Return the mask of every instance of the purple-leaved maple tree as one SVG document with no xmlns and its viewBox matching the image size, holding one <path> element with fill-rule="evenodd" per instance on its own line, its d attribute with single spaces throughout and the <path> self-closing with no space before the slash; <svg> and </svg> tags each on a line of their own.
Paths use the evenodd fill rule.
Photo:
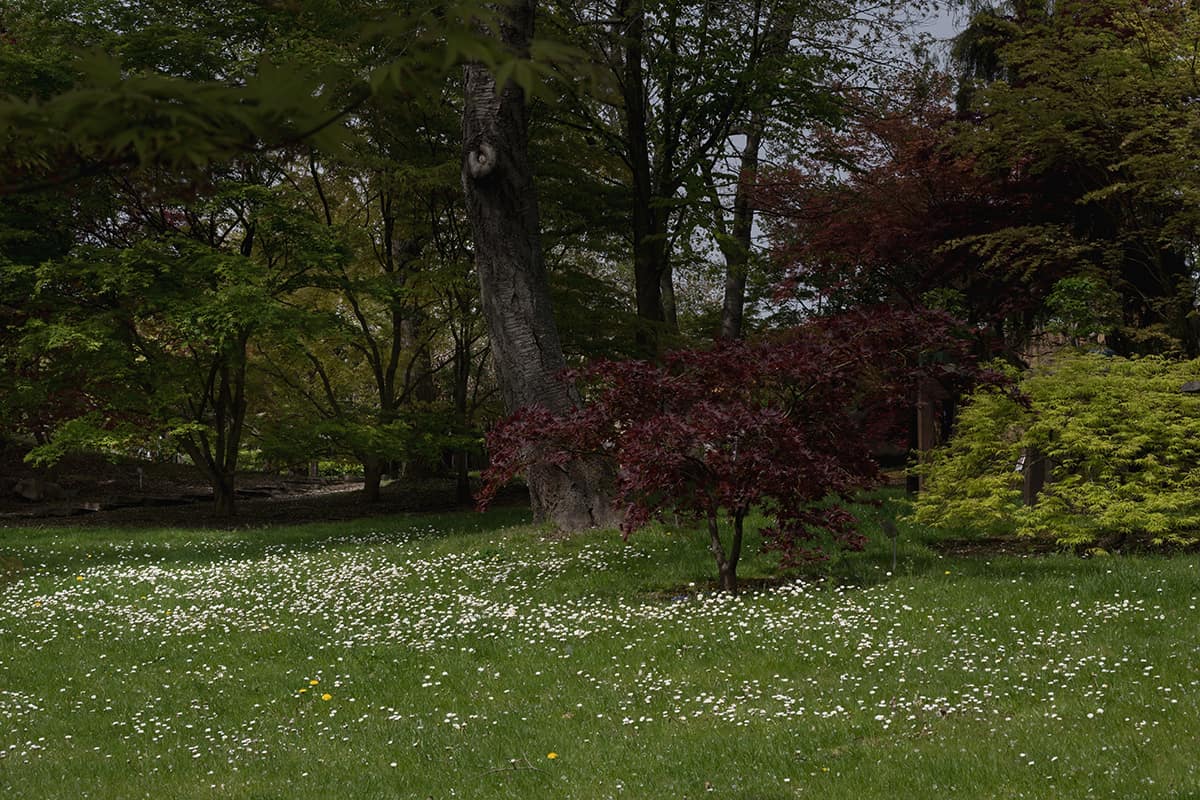
<svg viewBox="0 0 1200 800">
<path fill-rule="evenodd" d="M 864 541 L 845 505 L 853 493 L 880 478 L 871 448 L 889 435 L 921 380 L 964 383 L 979 376 L 970 365 L 970 340 L 950 317 L 934 311 L 875 308 L 816 320 L 788 333 L 756 342 L 723 342 L 710 349 L 678 351 L 661 361 L 601 361 L 565 376 L 581 385 L 587 402 L 559 416 L 541 407 L 528 407 L 496 426 L 487 437 L 492 460 L 479 501 L 485 506 L 499 487 L 533 465 L 567 464 L 583 455 L 611 457 L 617 468 L 616 502 L 624 506 L 623 534 L 627 536 L 665 512 L 705 523 L 721 590 L 735 592 L 746 517 L 756 507 L 773 521 L 762 533 L 765 547 L 779 551 L 784 567 L 822 556 L 830 546 L 861 550 Z"/>
</svg>

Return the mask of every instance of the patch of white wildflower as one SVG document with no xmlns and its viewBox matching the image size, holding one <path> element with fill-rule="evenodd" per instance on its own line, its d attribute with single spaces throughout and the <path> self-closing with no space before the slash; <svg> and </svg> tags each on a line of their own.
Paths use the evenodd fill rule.
<svg viewBox="0 0 1200 800">
<path fill-rule="evenodd" d="M 902 580 L 859 590 L 798 582 L 736 597 L 688 591 L 675 597 L 575 595 L 547 602 L 546 584 L 574 575 L 629 568 L 638 559 L 655 558 L 655 549 L 549 542 L 536 547 L 481 537 L 478 551 L 430 553 L 410 544 L 436 531 L 406 530 L 324 541 L 318 549 L 279 546 L 239 552 L 200 541 L 181 560 L 126 544 L 109 548 L 69 572 L 38 569 L 38 548 L 17 549 L 28 570 L 0 586 L 0 636 L 13 651 L 80 653 L 77 643 L 86 641 L 89 668 L 61 683 L 46 675 L 42 694 L 6 690 L 13 667 L 0 660 L 0 761 L 33 762 L 51 746 L 41 731 L 47 718 L 101 714 L 118 740 L 175 740 L 196 759 L 212 755 L 232 765 L 269 756 L 272 746 L 303 747 L 299 714 L 322 714 L 318 730 L 327 740 L 348 740 L 356 727 L 388 721 L 459 731 L 523 713 L 505 701 L 510 674 L 484 652 L 540 654 L 561 665 L 553 680 L 563 698 L 616 697 L 608 708 L 567 701 L 570 712 L 638 729 L 711 717 L 739 727 L 765 720 L 842 719 L 876 729 L 918 733 L 951 716 L 1001 726 L 1012 698 L 1033 699 L 1045 720 L 1075 726 L 1101 716 L 1118 692 L 1147 687 L 1160 702 L 1127 724 L 1132 735 L 1144 736 L 1181 697 L 1196 695 L 1199 681 L 1168 683 L 1157 680 L 1157 666 L 1131 645 L 1118 650 L 1093 646 L 1093 634 L 1115 621 L 1170 630 L 1171 619 L 1150 582 L 1098 602 L 1064 595 L 1051 615 L 1022 613 L 1022 604 L 955 615 L 916 605 Z M 462 685 L 475 689 L 470 707 L 362 696 L 348 657 L 377 652 L 406 652 L 427 664 L 417 682 L 397 688 L 397 694 L 444 693 L 446 703 L 462 702 Z M 302 661 L 266 678 L 252 657 L 230 666 L 212 657 L 221 641 L 258 636 L 320 642 Z M 298 711 L 225 720 L 211 694 L 199 692 L 187 704 L 172 700 L 179 685 L 220 689 L 230 683 L 259 694 L 255 709 L 278 708 L 302 695 L 326 700 Z M 778 654 L 778 670 L 768 679 L 741 674 L 737 660 L 747 653 Z M 117 686 L 135 674 L 154 674 L 162 693 L 120 698 Z M 149 656 L 114 673 L 108 654 L 136 641 Z M 164 669 L 155 653 L 187 653 L 183 668 Z M 1083 717 L 1066 719 L 1063 708 L 1083 699 L 1091 710 Z M 582 648 L 599 648 L 585 666 L 575 666 Z M 679 670 L 677 661 L 695 657 L 704 669 Z"/>
</svg>

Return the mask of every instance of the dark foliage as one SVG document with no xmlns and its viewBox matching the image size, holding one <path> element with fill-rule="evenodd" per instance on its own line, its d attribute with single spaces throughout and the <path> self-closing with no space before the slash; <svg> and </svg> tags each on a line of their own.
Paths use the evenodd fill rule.
<svg viewBox="0 0 1200 800">
<path fill-rule="evenodd" d="M 977 159 L 955 144 L 961 128 L 949 101 L 949 85 L 935 76 L 931 85 L 901 86 L 883 107 L 866 107 L 841 129 L 818 131 L 823 146 L 816 156 L 789 167 L 767 170 L 757 192 L 772 242 L 772 259 L 782 274 L 777 291 L 781 298 L 797 298 L 814 313 L 831 313 L 881 303 L 909 308 L 938 307 L 991 331 L 1019 349 L 1023 345 L 1040 305 L 1056 281 L 1076 270 L 1075 254 L 1040 227 L 1052 209 L 1039 199 L 1042 191 L 1016 171 L 1000 175 L 981 172 Z M 987 238 L 1010 227 L 1027 234 L 1017 242 Z M 830 162 L 843 170 L 836 179 L 830 175 Z M 1004 340 L 990 344 L 993 349 L 1002 349 Z"/>
<path fill-rule="evenodd" d="M 617 464 L 617 502 L 624 505 L 623 533 L 627 536 L 666 511 L 708 524 L 724 589 L 734 590 L 743 519 L 755 506 L 774 519 L 763 533 L 767 548 L 779 551 L 785 566 L 822 556 L 829 547 L 861 548 L 863 541 L 841 500 L 880 477 L 870 446 L 893 433 L 897 412 L 913 402 L 919 382 L 933 379 L 953 388 L 981 377 L 969 364 L 970 337 L 945 313 L 878 307 L 820 319 L 779 337 L 757 342 L 725 342 L 711 349 L 681 351 L 669 355 L 659 364 L 643 361 L 601 361 L 565 377 L 584 387 L 585 402 L 566 414 L 557 416 L 540 407 L 527 408 L 494 428 L 488 438 L 492 461 L 479 502 L 485 505 L 497 489 L 532 465 L 566 463 L 585 455 L 604 455 Z M 718 519 L 724 512 L 734 529 L 728 550 L 719 538 Z"/>
</svg>

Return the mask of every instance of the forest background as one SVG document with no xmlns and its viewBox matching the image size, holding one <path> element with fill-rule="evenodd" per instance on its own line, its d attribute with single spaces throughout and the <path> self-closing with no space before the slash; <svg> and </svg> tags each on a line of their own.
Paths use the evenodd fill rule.
<svg viewBox="0 0 1200 800">
<path fill-rule="evenodd" d="M 910 33 L 939 8 L 929 4 L 736 0 L 470 3 L 229 0 L 199 6 L 165 1 L 6 2 L 0 54 L 0 147 L 0 435 L 43 465 L 78 450 L 157 459 L 183 457 L 205 472 L 220 512 L 234 515 L 238 470 L 307 469 L 312 462 L 355 463 L 373 501 L 387 473 L 452 473 L 465 500 L 491 428 L 494 477 L 525 474 L 537 513 L 566 527 L 641 521 L 666 510 L 715 521 L 765 503 L 776 513 L 776 543 L 793 558 L 821 531 L 846 532 L 846 521 L 820 503 L 873 480 L 881 453 L 926 449 L 951 430 L 958 402 L 975 382 L 1004 383 L 981 364 L 1031 365 L 1046 338 L 1125 356 L 1200 356 L 1195 283 L 1198 10 L 1178 0 L 955 4 L 965 26 L 944 58 Z M 630 448 L 629 430 L 653 447 Z"/>
</svg>

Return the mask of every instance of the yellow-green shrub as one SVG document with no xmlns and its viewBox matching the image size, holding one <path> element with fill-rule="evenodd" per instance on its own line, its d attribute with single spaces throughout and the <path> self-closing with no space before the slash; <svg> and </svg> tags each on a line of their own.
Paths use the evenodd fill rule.
<svg viewBox="0 0 1200 800">
<path fill-rule="evenodd" d="M 934 452 L 925 467 L 926 487 L 915 504 L 915 520 L 926 524 L 987 533 L 1007 532 L 1056 540 L 1063 545 L 1113 544 L 1135 539 L 1155 545 L 1200 542 L 1200 395 L 1181 393 L 1182 384 L 1200 378 L 1200 360 L 1182 362 L 1153 357 L 1130 359 L 1072 352 L 1060 354 L 1047 366 L 1029 373 L 1019 386 L 1032 403 L 1028 409 L 1007 395 L 983 390 L 964 407 L 956 433 L 948 445 Z M 1033 506 L 1022 505 L 1022 474 L 1016 466 L 1026 449 L 1039 452 L 1050 459 L 1046 483 Z"/>
</svg>

